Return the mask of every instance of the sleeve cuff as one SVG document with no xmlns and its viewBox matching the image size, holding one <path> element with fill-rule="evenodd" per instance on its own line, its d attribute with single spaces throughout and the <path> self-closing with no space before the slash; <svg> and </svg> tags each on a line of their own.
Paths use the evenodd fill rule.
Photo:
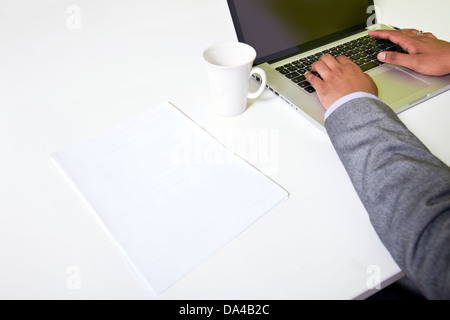
<svg viewBox="0 0 450 320">
<path fill-rule="evenodd" d="M 370 98 L 378 100 L 380 99 L 376 96 L 372 94 L 365 92 L 355 92 L 345 96 L 334 102 L 326 112 L 324 118 L 325 120 L 337 109 L 344 104 L 352 100 L 359 98 Z"/>
</svg>

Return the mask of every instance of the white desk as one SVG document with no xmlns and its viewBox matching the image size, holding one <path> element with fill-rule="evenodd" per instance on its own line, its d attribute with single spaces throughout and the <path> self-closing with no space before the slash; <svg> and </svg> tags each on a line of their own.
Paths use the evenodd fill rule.
<svg viewBox="0 0 450 320">
<path fill-rule="evenodd" d="M 173 0 L 169 1 L 109 0 L 41 0 L 13 1 L 1 0 L 0 5 L 0 166 L 0 299 L 150 299 L 157 298 L 146 294 L 127 268 L 90 211 L 51 161 L 50 153 L 94 135 L 143 112 L 168 99 L 216 136 L 228 137 L 224 142 L 290 192 L 290 199 L 270 213 L 166 291 L 160 299 L 350 299 L 369 295 L 368 283 L 380 272 L 380 280 L 387 284 L 402 276 L 398 268 L 380 242 L 369 222 L 368 217 L 327 137 L 321 133 L 268 91 L 241 116 L 229 119 L 216 117 L 208 108 L 209 99 L 206 77 L 200 56 L 203 49 L 212 42 L 236 39 L 225 0 Z M 440 158 L 450 165 L 450 125 L 450 93 L 446 93 L 402 114 L 401 118 Z M 401 27 L 416 26 L 450 41 L 447 16 L 450 6 L 448 1 L 384 1 L 379 1 L 383 22 Z M 233 139 L 237 136 L 245 138 L 243 147 Z M 81 14 L 81 20 L 77 20 L 77 8 Z"/>
</svg>

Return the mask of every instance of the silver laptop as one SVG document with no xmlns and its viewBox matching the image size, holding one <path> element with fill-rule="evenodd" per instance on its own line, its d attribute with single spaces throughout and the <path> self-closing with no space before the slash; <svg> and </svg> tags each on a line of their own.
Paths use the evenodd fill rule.
<svg viewBox="0 0 450 320">
<path fill-rule="evenodd" d="M 368 36 L 369 29 L 393 29 L 384 25 L 375 25 L 376 18 L 372 0 L 228 0 L 228 4 L 239 41 L 253 46 L 257 52 L 256 64 L 267 72 L 268 88 L 323 131 L 325 110 L 320 103 L 314 89 L 306 80 L 303 75 L 322 54 L 329 53 L 334 56 L 345 55 L 355 62 L 365 72 L 373 78 L 379 89 L 379 97 L 397 113 L 405 110 L 445 91 L 450 88 L 450 75 L 439 77 L 424 76 L 408 69 L 392 65 L 383 64 L 377 60 L 377 54 L 382 51 L 394 51 L 406 53 L 398 46 L 388 41 L 375 39 Z"/>
</svg>

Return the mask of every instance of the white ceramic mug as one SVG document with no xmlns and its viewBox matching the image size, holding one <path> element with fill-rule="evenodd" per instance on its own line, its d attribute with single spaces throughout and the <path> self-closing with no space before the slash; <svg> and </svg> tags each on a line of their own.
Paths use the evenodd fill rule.
<svg viewBox="0 0 450 320">
<path fill-rule="evenodd" d="M 247 99 L 255 99 L 259 97 L 265 89 L 266 83 L 266 74 L 261 68 L 251 68 L 256 57 L 256 53 L 255 49 L 246 44 L 238 42 L 221 42 L 210 46 L 203 52 L 203 58 L 206 63 L 208 75 L 210 83 L 212 98 L 212 103 L 215 109 L 220 115 L 230 117 L 238 115 L 244 112 L 247 106 Z M 255 92 L 249 92 L 250 79 L 253 74 L 257 74 L 261 80 L 261 87 Z"/>
</svg>

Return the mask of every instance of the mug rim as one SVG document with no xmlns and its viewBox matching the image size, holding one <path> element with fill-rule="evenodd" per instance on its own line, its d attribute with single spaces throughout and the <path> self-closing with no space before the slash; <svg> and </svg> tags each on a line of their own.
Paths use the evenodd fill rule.
<svg viewBox="0 0 450 320">
<path fill-rule="evenodd" d="M 203 54 L 202 56 L 204 61 L 211 66 L 218 68 L 227 69 L 231 69 L 241 67 L 246 65 L 250 63 L 253 65 L 253 63 L 256 58 L 257 53 L 255 49 L 251 46 L 245 43 L 237 41 L 222 41 L 211 44 L 207 48 L 203 50 Z M 246 47 L 252 51 L 252 58 L 248 61 L 244 63 L 238 64 L 231 66 L 226 66 L 213 63 L 208 60 L 205 56 L 208 50 L 209 50 L 214 47 L 220 45 L 222 45 L 225 44 L 239 45 L 243 47 Z"/>
</svg>

